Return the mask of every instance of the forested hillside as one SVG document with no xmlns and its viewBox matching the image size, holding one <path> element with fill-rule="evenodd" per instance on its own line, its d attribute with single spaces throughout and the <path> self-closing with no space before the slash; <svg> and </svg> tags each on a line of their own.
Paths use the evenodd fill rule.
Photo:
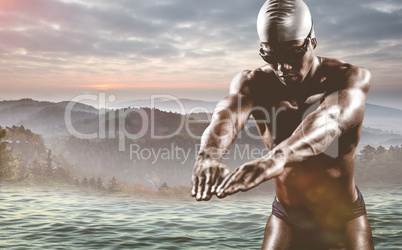
<svg viewBox="0 0 402 250">
<path fill-rule="evenodd" d="M 207 115 L 201 113 L 186 115 L 147 108 L 126 108 L 115 110 L 99 110 L 87 105 L 75 103 L 71 111 L 72 121 L 70 125 L 79 135 L 72 136 L 64 119 L 67 102 L 58 103 L 40 102 L 29 99 L 23 99 L 16 101 L 0 101 L 0 126 L 2 126 L 1 163 L 1 179 L 29 182 L 39 182 L 57 181 L 61 183 L 94 183 L 94 180 L 107 183 L 114 178 L 118 182 L 137 183 L 156 190 L 165 183 L 167 186 L 190 185 L 190 177 L 199 147 L 200 136 L 208 125 Z M 397 179 L 401 153 L 402 136 L 396 132 L 364 127 L 360 144 L 357 151 L 356 177 L 358 181 L 372 182 L 375 175 L 385 182 L 391 182 Z M 265 148 L 258 136 L 257 128 L 250 123 L 235 142 L 224 160 L 233 170 L 243 163 L 262 156 Z M 93 139 L 83 139 L 81 135 L 94 135 Z M 139 138 L 132 139 L 135 134 Z"/>
</svg>

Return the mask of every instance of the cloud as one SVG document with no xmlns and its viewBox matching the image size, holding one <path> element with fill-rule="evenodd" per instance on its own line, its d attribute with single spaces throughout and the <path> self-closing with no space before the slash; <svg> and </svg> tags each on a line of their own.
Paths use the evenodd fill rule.
<svg viewBox="0 0 402 250">
<path fill-rule="evenodd" d="M 395 12 L 399 12 L 400 15 L 402 8 L 400 1 L 396 0 L 382 0 L 380 4 L 378 1 L 368 4 L 367 7 L 375 10 L 389 14 L 391 14 Z"/>
<path fill-rule="evenodd" d="M 245 69 L 253 69 L 263 64 L 258 55 L 258 40 L 255 24 L 257 14 L 264 1 L 224 0 L 217 1 L 173 0 L 148 1 L 144 0 L 122 0 L 118 1 L 100 0 L 91 2 L 80 0 L 13 0 L 0 2 L 0 74 L 8 78 L 11 85 L 15 81 L 22 85 L 43 84 L 58 86 L 76 86 L 103 79 L 114 79 L 124 86 L 143 86 L 143 82 L 153 82 L 153 84 L 184 84 L 188 82 L 203 84 L 208 88 L 219 86 L 224 89 L 238 71 Z M 377 80 L 384 76 L 390 79 L 389 84 L 398 84 L 400 76 L 398 63 L 402 58 L 402 33 L 400 29 L 402 22 L 402 8 L 399 0 L 386 0 L 378 1 L 368 0 L 340 1 L 324 0 L 306 0 L 314 19 L 316 33 L 319 44 L 316 52 L 325 56 L 341 58 L 370 69 Z"/>
</svg>

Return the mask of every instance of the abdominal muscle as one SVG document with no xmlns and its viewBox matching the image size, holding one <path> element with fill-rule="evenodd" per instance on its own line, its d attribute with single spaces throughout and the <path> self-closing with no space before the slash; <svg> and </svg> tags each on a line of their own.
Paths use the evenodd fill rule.
<svg viewBox="0 0 402 250">
<path fill-rule="evenodd" d="M 346 207 L 350 207 L 351 203 L 356 200 L 357 196 L 353 174 L 353 161 L 335 159 L 331 159 L 322 155 L 318 155 L 302 163 L 294 164 L 286 166 L 284 171 L 279 177 L 275 178 L 276 195 L 278 200 L 284 208 L 289 216 L 297 223 L 301 225 L 309 218 L 326 227 L 336 226 L 340 221 L 338 217 L 341 217 Z"/>
</svg>

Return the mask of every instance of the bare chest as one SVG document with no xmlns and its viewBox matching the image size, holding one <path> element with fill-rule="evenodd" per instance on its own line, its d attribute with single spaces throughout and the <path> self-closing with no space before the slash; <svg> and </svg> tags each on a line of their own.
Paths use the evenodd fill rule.
<svg viewBox="0 0 402 250">
<path fill-rule="evenodd" d="M 269 117 L 269 123 L 266 123 L 267 128 L 268 127 L 275 142 L 277 144 L 290 136 L 306 117 L 318 108 L 321 103 L 324 99 L 326 93 L 320 93 L 311 95 L 306 98 L 299 98 L 281 99 L 269 105 L 266 105 L 269 110 L 270 108 Z"/>
</svg>

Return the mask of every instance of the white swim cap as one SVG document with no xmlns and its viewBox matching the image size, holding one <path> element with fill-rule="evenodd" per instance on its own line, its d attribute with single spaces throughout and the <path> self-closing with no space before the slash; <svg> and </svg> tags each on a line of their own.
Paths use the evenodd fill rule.
<svg viewBox="0 0 402 250">
<path fill-rule="evenodd" d="M 260 40 L 260 42 L 268 42 L 268 40 L 273 40 L 281 42 L 303 39 L 305 39 L 309 33 L 312 27 L 312 18 L 309 10 L 306 4 L 301 0 L 267 0 L 262 7 L 259 13 L 257 21 L 257 29 Z M 312 31 L 311 38 L 315 37 L 314 31 Z"/>
</svg>

